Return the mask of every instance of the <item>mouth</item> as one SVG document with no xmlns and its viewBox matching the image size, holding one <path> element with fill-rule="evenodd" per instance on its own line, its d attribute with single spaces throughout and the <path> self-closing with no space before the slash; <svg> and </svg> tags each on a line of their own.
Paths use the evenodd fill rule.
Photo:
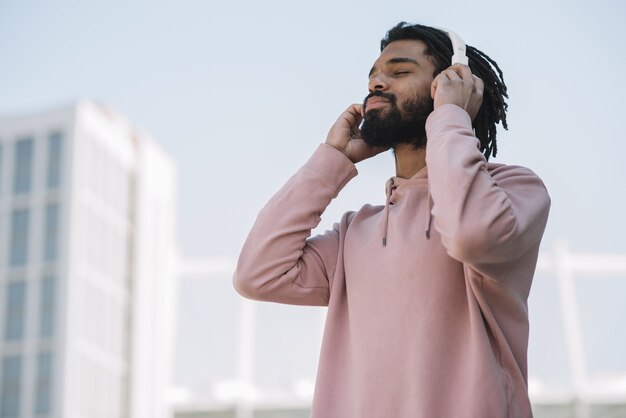
<svg viewBox="0 0 626 418">
<path fill-rule="evenodd" d="M 388 100 L 380 97 L 376 97 L 376 96 L 371 98 L 366 101 L 365 112 L 369 110 L 380 108 L 385 106 L 389 104 Z"/>
</svg>

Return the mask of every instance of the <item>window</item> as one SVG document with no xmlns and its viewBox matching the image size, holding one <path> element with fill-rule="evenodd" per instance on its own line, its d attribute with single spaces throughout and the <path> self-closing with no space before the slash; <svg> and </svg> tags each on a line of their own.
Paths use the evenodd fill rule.
<svg viewBox="0 0 626 418">
<path fill-rule="evenodd" d="M 50 204 L 46 206 L 45 219 L 44 253 L 44 261 L 48 262 L 55 261 L 57 257 L 58 245 L 58 204 Z"/>
<path fill-rule="evenodd" d="M 13 356 L 4 358 L 3 362 L 1 387 L 0 392 L 0 418 L 18 418 L 20 414 L 21 380 L 21 368 L 22 370 L 21 358 L 16 356 Z"/>
<path fill-rule="evenodd" d="M 51 407 L 52 368 L 52 354 L 49 352 L 42 352 L 38 354 L 37 365 L 35 404 L 34 412 L 38 415 L 46 415 L 50 413 Z"/>
<path fill-rule="evenodd" d="M 18 282 L 13 282 L 8 284 L 7 289 L 5 307 L 6 305 L 5 328 L 5 339 L 8 341 L 13 341 L 20 340 L 23 336 L 24 332 L 26 292 L 25 282 L 23 280 Z"/>
<path fill-rule="evenodd" d="M 3 168 L 2 153 L 2 144 L 0 144 L 0 196 L 2 193 L 2 188 L 1 190 L 2 183 L 2 179 L 3 177 L 2 172 Z"/>
<path fill-rule="evenodd" d="M 29 193 L 31 189 L 31 178 L 33 155 L 33 140 L 29 138 L 27 139 L 23 139 L 18 141 L 15 146 L 15 160 L 14 183 L 14 192 L 16 195 Z"/>
<path fill-rule="evenodd" d="M 51 134 L 48 139 L 48 149 L 47 172 L 47 178 L 46 182 L 48 189 L 54 189 L 59 187 L 60 183 L 61 166 L 62 148 L 62 133 L 57 131 Z"/>
<path fill-rule="evenodd" d="M 29 211 L 21 208 L 20 210 L 16 210 L 12 213 L 11 226 L 10 258 L 10 266 L 20 266 L 25 265 L 27 260 L 28 246 L 29 218 Z"/>
<path fill-rule="evenodd" d="M 53 336 L 54 329 L 55 307 L 55 295 L 56 281 L 54 277 L 46 277 L 41 281 L 40 298 L 40 302 L 39 333 L 41 338 L 48 338 Z"/>
</svg>

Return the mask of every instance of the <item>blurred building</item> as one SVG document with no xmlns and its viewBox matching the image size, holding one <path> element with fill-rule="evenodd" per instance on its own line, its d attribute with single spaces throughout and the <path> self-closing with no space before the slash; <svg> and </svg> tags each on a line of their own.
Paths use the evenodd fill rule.
<svg viewBox="0 0 626 418">
<path fill-rule="evenodd" d="M 80 102 L 70 107 L 41 114 L 0 119 L 0 418 L 164 418 L 172 416 L 166 404 L 166 391 L 169 384 L 175 305 L 175 238 L 176 170 L 174 162 L 147 134 L 135 128 L 119 114 L 90 102 Z"/>
</svg>

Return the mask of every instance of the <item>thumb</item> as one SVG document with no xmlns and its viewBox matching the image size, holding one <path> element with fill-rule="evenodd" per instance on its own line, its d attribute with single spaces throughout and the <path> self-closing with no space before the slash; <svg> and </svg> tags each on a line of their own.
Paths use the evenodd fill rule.
<svg viewBox="0 0 626 418">
<path fill-rule="evenodd" d="M 436 91 L 438 84 L 438 78 L 435 78 L 431 84 L 431 92 L 430 90 L 431 97 L 434 101 Z"/>
</svg>

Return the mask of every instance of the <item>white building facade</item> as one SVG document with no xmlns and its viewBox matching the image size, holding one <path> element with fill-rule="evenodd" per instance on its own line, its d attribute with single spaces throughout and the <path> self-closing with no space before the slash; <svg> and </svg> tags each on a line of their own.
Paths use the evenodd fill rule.
<svg viewBox="0 0 626 418">
<path fill-rule="evenodd" d="M 149 135 L 135 128 L 118 114 L 89 102 L 80 102 L 70 107 L 38 115 L 0 119 L 0 418 L 166 418 L 172 415 L 166 403 L 171 364 L 176 293 L 175 278 L 176 273 L 175 216 L 177 174 L 175 164 Z"/>
</svg>

